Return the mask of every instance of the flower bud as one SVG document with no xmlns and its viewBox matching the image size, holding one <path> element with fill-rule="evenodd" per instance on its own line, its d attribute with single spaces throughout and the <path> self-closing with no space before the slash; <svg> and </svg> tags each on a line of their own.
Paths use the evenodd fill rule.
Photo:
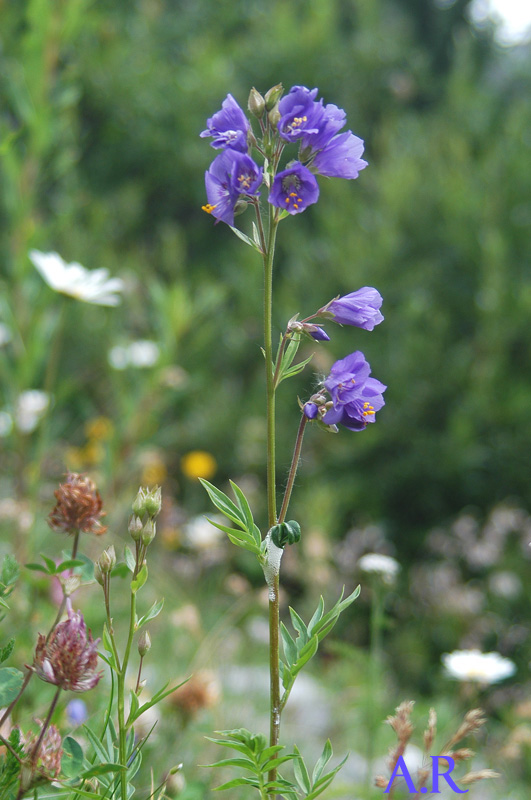
<svg viewBox="0 0 531 800">
<path fill-rule="evenodd" d="M 146 491 L 143 487 L 140 487 L 138 491 L 137 495 L 132 505 L 132 509 L 134 514 L 141 517 L 145 513 L 145 509 Z"/>
<path fill-rule="evenodd" d="M 76 574 L 61 580 L 62 585 L 64 594 L 66 597 L 70 597 L 79 587 L 81 584 L 81 575 Z"/>
<path fill-rule="evenodd" d="M 268 113 L 268 117 L 271 127 L 276 128 L 281 119 L 281 114 L 276 106 Z"/>
<path fill-rule="evenodd" d="M 102 571 L 98 561 L 97 560 L 94 564 L 94 577 L 97 582 L 103 587 L 105 583 L 105 577 Z"/>
<path fill-rule="evenodd" d="M 294 520 L 290 520 L 292 521 L 280 523 L 272 527 L 270 533 L 271 539 L 276 546 L 280 548 L 284 548 L 286 544 L 293 544 L 299 541 L 301 537 L 301 532 L 299 523 Z"/>
<path fill-rule="evenodd" d="M 281 83 L 279 83 L 267 91 L 264 98 L 265 102 L 265 107 L 268 112 L 273 109 L 280 99 L 283 93 L 283 87 Z"/>
<path fill-rule="evenodd" d="M 151 542 L 154 538 L 156 534 L 156 524 L 150 516 L 146 522 L 143 527 L 141 535 L 142 544 L 147 547 Z"/>
<path fill-rule="evenodd" d="M 260 119 L 263 115 L 265 108 L 265 101 L 262 95 L 253 87 L 250 92 L 248 100 L 248 109 L 256 118 Z"/>
<path fill-rule="evenodd" d="M 160 512 L 162 505 L 161 487 L 155 487 L 154 489 L 146 493 L 144 504 L 145 512 L 152 518 L 156 517 Z"/>
<path fill-rule="evenodd" d="M 236 203 L 234 209 L 234 216 L 238 216 L 242 214 L 247 210 L 248 204 L 245 200 L 239 199 Z"/>
<path fill-rule="evenodd" d="M 116 555 L 115 550 L 113 544 L 110 547 L 103 551 L 98 561 L 99 568 L 103 574 L 107 574 L 113 569 L 116 564 Z"/>
<path fill-rule="evenodd" d="M 303 412 L 307 419 L 311 420 L 315 419 L 318 415 L 319 409 L 315 403 L 311 402 L 307 402 L 303 407 Z"/>
<path fill-rule="evenodd" d="M 142 520 L 139 516 L 133 515 L 130 520 L 128 528 L 132 538 L 135 541 L 139 541 L 140 539 L 143 526 Z"/>
<path fill-rule="evenodd" d="M 138 649 L 139 655 L 143 658 L 151 648 L 151 641 L 149 633 L 147 630 L 144 630 L 140 636 L 138 642 Z"/>
</svg>

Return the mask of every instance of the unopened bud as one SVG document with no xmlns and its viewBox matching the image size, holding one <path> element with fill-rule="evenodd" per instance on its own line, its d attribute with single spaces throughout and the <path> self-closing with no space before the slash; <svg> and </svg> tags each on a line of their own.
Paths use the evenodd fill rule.
<svg viewBox="0 0 531 800">
<path fill-rule="evenodd" d="M 234 216 L 238 216 L 242 214 L 247 210 L 248 204 L 245 200 L 239 199 L 236 203 L 234 209 Z"/>
<path fill-rule="evenodd" d="M 300 540 L 301 536 L 300 526 L 297 521 L 293 520 L 287 522 L 279 523 L 273 526 L 270 531 L 271 539 L 276 546 L 280 548 L 284 548 L 286 544 L 292 545 Z"/>
<path fill-rule="evenodd" d="M 104 575 L 100 567 L 98 562 L 96 561 L 94 564 L 94 577 L 97 582 L 102 586 L 104 586 L 105 580 L 105 579 Z"/>
<path fill-rule="evenodd" d="M 265 101 L 263 96 L 253 87 L 250 92 L 248 100 L 248 109 L 256 118 L 260 119 L 263 115 L 265 108 Z"/>
<path fill-rule="evenodd" d="M 142 533 L 143 525 L 141 518 L 139 516 L 133 515 L 130 520 L 128 528 L 132 538 L 135 541 L 139 541 Z"/>
<path fill-rule="evenodd" d="M 279 83 L 271 88 L 267 91 L 264 98 L 265 102 L 265 107 L 268 112 L 273 109 L 280 99 L 283 93 L 283 87 L 281 83 Z"/>
<path fill-rule="evenodd" d="M 151 648 L 151 641 L 149 633 L 147 630 L 144 630 L 140 636 L 138 642 L 138 649 L 139 655 L 143 658 Z"/>
<path fill-rule="evenodd" d="M 81 583 L 81 576 L 76 574 L 69 577 L 61 581 L 63 589 L 64 595 L 69 598 L 79 587 Z"/>
<path fill-rule="evenodd" d="M 115 549 L 112 544 L 110 547 L 104 550 L 100 557 L 98 561 L 99 566 L 103 574 L 109 573 L 113 569 L 116 564 L 116 556 Z"/>
<path fill-rule="evenodd" d="M 141 517 L 145 512 L 145 508 L 146 492 L 143 487 L 140 487 L 138 491 L 137 495 L 132 505 L 132 509 L 134 514 Z"/>
<path fill-rule="evenodd" d="M 146 522 L 142 530 L 141 536 L 142 544 L 147 547 L 151 542 L 154 538 L 156 534 L 156 524 L 150 516 Z"/>
<path fill-rule="evenodd" d="M 162 495 L 160 486 L 155 488 L 146 494 L 144 502 L 144 507 L 147 514 L 154 519 L 159 513 L 162 506 Z"/>
<path fill-rule="evenodd" d="M 276 105 L 270 112 L 269 110 L 268 117 L 269 121 L 272 128 L 276 128 L 281 119 L 281 115 Z"/>
</svg>

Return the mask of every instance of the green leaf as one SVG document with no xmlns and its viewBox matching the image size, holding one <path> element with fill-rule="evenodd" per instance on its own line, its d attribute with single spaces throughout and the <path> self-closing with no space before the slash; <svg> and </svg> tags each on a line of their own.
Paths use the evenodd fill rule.
<svg viewBox="0 0 531 800">
<path fill-rule="evenodd" d="M 82 769 L 84 760 L 82 748 L 76 740 L 69 736 L 67 736 L 63 741 L 62 745 L 63 749 L 63 756 L 61 762 L 61 768 L 64 775 L 68 778 L 78 777 Z"/>
<path fill-rule="evenodd" d="M 309 775 L 304 760 L 297 747 L 295 745 L 294 749 L 297 757 L 293 764 L 293 769 L 295 778 L 301 789 L 307 794 L 311 791 L 311 785 Z"/>
<path fill-rule="evenodd" d="M 201 765 L 210 768 L 233 766 L 248 770 L 260 776 L 261 771 L 254 762 L 249 759 L 237 758 L 228 758 L 230 759 L 225 759 L 206 765 Z"/>
<path fill-rule="evenodd" d="M 90 778 L 110 773 L 118 773 L 123 771 L 124 767 L 120 764 L 108 762 L 102 762 L 81 773 L 80 777 L 86 780 Z"/>
<path fill-rule="evenodd" d="M 250 785 L 259 788 L 259 783 L 257 779 L 251 778 L 237 778 L 221 785 L 217 787 L 215 787 L 215 791 L 219 791 L 243 785 Z"/>
<path fill-rule="evenodd" d="M 107 763 L 114 755 L 114 748 L 108 753 L 103 746 L 99 738 L 87 725 L 83 725 L 84 730 L 85 730 L 90 741 L 95 751 L 97 757 L 101 763 Z"/>
<path fill-rule="evenodd" d="M 134 714 L 130 713 L 126 725 L 128 727 L 146 711 L 162 700 L 167 696 L 185 684 L 189 679 L 189 677 L 179 684 L 168 689 L 166 689 L 167 683 L 147 702 L 140 706 Z"/>
<path fill-rule="evenodd" d="M 325 791 L 328 787 L 337 773 L 338 773 L 345 763 L 348 757 L 348 753 L 343 760 L 331 771 L 320 778 L 314 785 L 310 794 L 308 794 L 306 800 L 313 800 Z"/>
<path fill-rule="evenodd" d="M 303 371 L 305 367 L 313 358 L 313 354 L 307 358 L 300 362 L 292 366 L 283 373 L 281 378 L 279 379 L 279 383 L 283 380 L 294 376 L 298 374 Z"/>
<path fill-rule="evenodd" d="M 163 607 L 164 603 L 164 599 L 155 602 L 151 607 L 148 612 L 141 617 L 137 624 L 136 628 L 138 629 L 144 625 L 148 621 L 157 617 L 161 611 Z"/>
<path fill-rule="evenodd" d="M 0 649 L 0 663 L 2 663 L 8 659 L 12 652 L 14 648 L 15 642 L 15 638 L 11 638 L 8 642 L 4 647 Z"/>
<path fill-rule="evenodd" d="M 243 514 L 247 531 L 252 535 L 254 527 L 254 519 L 248 502 L 242 490 L 231 479 L 230 482 L 231 487 L 237 499 L 239 507 Z"/>
<path fill-rule="evenodd" d="M 56 568 L 56 573 L 58 574 L 68 569 L 72 569 L 76 567 L 84 567 L 84 561 L 77 559 L 72 559 L 70 558 L 60 563 Z"/>
<path fill-rule="evenodd" d="M 48 569 L 47 566 L 37 563 L 30 563 L 24 565 L 26 569 L 33 571 L 38 571 L 42 572 L 46 574 L 50 574 Z"/>
<path fill-rule="evenodd" d="M 235 227 L 229 226 L 233 233 L 240 239 L 247 244 L 260 253 L 262 252 L 261 248 L 249 237 L 241 231 Z"/>
<path fill-rule="evenodd" d="M 217 739 L 209 737 L 204 737 L 208 740 L 221 746 L 227 747 L 235 750 L 243 754 L 248 755 L 253 754 L 249 747 L 245 744 L 241 744 L 220 739 Z"/>
<path fill-rule="evenodd" d="M 284 653 L 287 663 L 290 668 L 294 665 L 297 660 L 297 648 L 294 640 L 282 621 L 280 624 L 280 629 Z"/>
<path fill-rule="evenodd" d="M 296 662 L 292 668 L 292 675 L 296 675 L 309 660 L 314 656 L 317 651 L 319 642 L 317 636 L 313 636 L 305 646 L 301 650 Z"/>
<path fill-rule="evenodd" d="M 22 686 L 24 678 L 24 675 L 21 671 L 14 668 L 0 668 L 0 707 L 9 705 L 17 696 Z"/>
<path fill-rule="evenodd" d="M 120 562 L 112 569 L 111 573 L 111 577 L 117 577 L 124 578 L 129 577 L 130 571 L 126 563 Z"/>
<path fill-rule="evenodd" d="M 7 553 L 4 557 L 0 574 L 0 582 L 7 588 L 14 586 L 20 575 L 20 569 L 17 561 L 15 557 Z"/>
<path fill-rule="evenodd" d="M 43 560 L 48 568 L 48 572 L 52 575 L 56 573 L 56 565 L 54 560 L 48 557 L 41 553 L 40 555 Z"/>
<path fill-rule="evenodd" d="M 246 523 L 245 516 L 242 511 L 238 508 L 228 496 L 208 481 L 201 478 L 199 480 L 207 492 L 213 504 L 219 510 L 229 519 L 244 529 L 246 529 Z"/>
<path fill-rule="evenodd" d="M 307 627 L 308 634 L 311 636 L 314 631 L 314 627 L 321 619 L 323 615 L 324 611 L 324 600 L 321 594 L 318 606 L 311 619 Z"/>
<path fill-rule="evenodd" d="M 329 761 L 333 754 L 333 752 L 330 740 L 328 739 L 325 744 L 322 753 L 320 757 L 316 763 L 312 775 L 312 784 L 319 780 L 322 774 L 324 768 Z"/>
<path fill-rule="evenodd" d="M 290 614 L 292 622 L 294 628 L 299 634 L 301 640 L 300 644 L 297 641 L 298 647 L 301 644 L 306 644 L 309 638 L 306 626 L 304 622 L 298 614 L 293 608 L 289 607 Z"/>
<path fill-rule="evenodd" d="M 268 760 L 274 755 L 281 751 L 285 747 L 282 745 L 275 745 L 267 748 L 261 752 L 259 762 L 260 766 L 262 767 L 267 764 Z"/>
<path fill-rule="evenodd" d="M 131 590 L 133 594 L 136 594 L 140 588 L 144 585 L 148 577 L 148 571 L 147 564 L 144 563 L 137 576 L 131 582 Z"/>
<path fill-rule="evenodd" d="M 135 573 L 134 572 L 136 565 L 136 560 L 132 552 L 128 546 L 125 546 L 124 551 L 124 556 L 127 567 L 131 573 Z"/>
</svg>

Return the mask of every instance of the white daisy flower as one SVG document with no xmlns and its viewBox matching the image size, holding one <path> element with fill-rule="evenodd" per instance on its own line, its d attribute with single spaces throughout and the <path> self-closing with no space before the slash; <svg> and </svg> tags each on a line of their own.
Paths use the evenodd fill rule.
<svg viewBox="0 0 531 800">
<path fill-rule="evenodd" d="M 103 268 L 92 270 L 88 270 L 78 263 L 67 264 L 57 253 L 45 253 L 35 250 L 31 250 L 29 256 L 32 262 L 48 285 L 53 289 L 58 292 L 88 303 L 107 306 L 117 306 L 120 302 L 120 297 L 116 294 L 123 290 L 124 286 L 123 281 L 118 278 L 109 278 L 109 271 Z"/>
<path fill-rule="evenodd" d="M 367 573 L 374 573 L 379 574 L 386 583 L 391 584 L 395 581 L 397 575 L 400 569 L 399 563 L 393 558 L 382 554 L 372 553 L 368 553 L 359 559 L 358 565 L 361 570 Z"/>
<path fill-rule="evenodd" d="M 513 675 L 516 670 L 515 663 L 496 652 L 483 653 L 477 649 L 458 651 L 442 655 L 442 661 L 448 676 L 460 681 L 469 681 L 487 685 L 501 681 Z"/>
<path fill-rule="evenodd" d="M 48 394 L 39 390 L 28 390 L 20 394 L 17 400 L 15 415 L 15 422 L 18 429 L 23 433 L 31 433 L 37 426 L 49 406 L 50 398 Z"/>
</svg>

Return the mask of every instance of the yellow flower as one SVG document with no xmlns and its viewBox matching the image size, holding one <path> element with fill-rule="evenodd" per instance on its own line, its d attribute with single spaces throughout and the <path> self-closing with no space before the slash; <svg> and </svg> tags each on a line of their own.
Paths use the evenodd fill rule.
<svg viewBox="0 0 531 800">
<path fill-rule="evenodd" d="M 158 459 L 153 459 L 146 464 L 143 469 L 140 483 L 150 486 L 155 485 L 159 485 L 163 482 L 167 475 L 167 471 L 163 462 Z"/>
<path fill-rule="evenodd" d="M 208 479 L 214 475 L 217 469 L 217 462 L 211 454 L 205 451 L 197 450 L 189 452 L 182 457 L 181 462 L 181 467 L 183 472 L 188 478 L 193 479 L 201 478 Z"/>
<path fill-rule="evenodd" d="M 104 416 L 100 416 L 86 422 L 85 431 L 87 438 L 104 441 L 110 438 L 113 432 L 113 425 L 110 419 Z"/>
</svg>

